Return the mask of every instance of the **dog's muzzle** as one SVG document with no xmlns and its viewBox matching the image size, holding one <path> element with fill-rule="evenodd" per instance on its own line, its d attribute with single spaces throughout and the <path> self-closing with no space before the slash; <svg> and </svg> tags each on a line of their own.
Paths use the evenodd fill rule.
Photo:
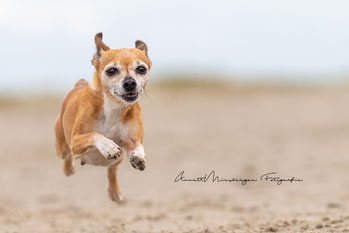
<svg viewBox="0 0 349 233">
<path fill-rule="evenodd" d="M 125 92 L 124 96 L 123 94 L 122 97 L 123 99 L 128 102 L 132 102 L 136 100 L 138 97 L 138 93 L 136 91 L 137 84 L 136 80 L 130 77 L 129 77 L 124 80 L 123 85 L 122 85 Z"/>
</svg>

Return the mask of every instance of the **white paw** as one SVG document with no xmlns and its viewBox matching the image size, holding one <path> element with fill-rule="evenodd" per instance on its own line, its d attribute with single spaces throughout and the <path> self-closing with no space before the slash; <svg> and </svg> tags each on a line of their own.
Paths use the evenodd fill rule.
<svg viewBox="0 0 349 233">
<path fill-rule="evenodd" d="M 96 145 L 97 148 L 104 157 L 109 160 L 110 159 L 117 159 L 121 157 L 122 151 L 120 147 L 114 142 L 111 140 L 104 137 L 97 140 Z"/>
<path fill-rule="evenodd" d="M 123 198 L 120 192 L 113 191 L 109 191 L 109 198 L 113 201 L 114 201 L 118 203 L 122 203 L 124 199 Z"/>
<path fill-rule="evenodd" d="M 136 169 L 143 171 L 146 167 L 145 153 L 144 152 L 143 146 L 139 146 L 134 150 L 133 150 L 130 156 L 130 162 L 132 166 Z"/>
</svg>

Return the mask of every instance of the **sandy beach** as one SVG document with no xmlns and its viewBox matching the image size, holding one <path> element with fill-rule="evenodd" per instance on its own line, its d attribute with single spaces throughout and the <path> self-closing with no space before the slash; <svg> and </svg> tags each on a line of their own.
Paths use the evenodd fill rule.
<svg viewBox="0 0 349 233">
<path fill-rule="evenodd" d="M 141 100 L 145 131 L 144 145 L 147 158 L 147 168 L 143 172 L 136 170 L 125 160 L 120 168 L 119 181 L 125 201 L 122 205 L 110 201 L 107 194 L 106 167 L 81 166 L 76 160 L 76 173 L 70 177 L 65 177 L 61 170 L 62 161 L 55 155 L 53 127 L 63 96 L 57 97 L 35 98 L 24 100 L 0 100 L 0 144 L 1 148 L 0 179 L 0 232 L 163 232 L 206 232 L 242 232 L 349 232 L 349 87 L 235 86 L 193 83 L 189 85 L 153 85 Z M 229 179 L 257 179 L 244 185 L 239 182 L 212 182 L 211 178 L 205 182 L 173 181 L 183 171 L 187 179 L 202 177 L 214 170 L 217 177 Z M 294 177 L 303 181 L 284 182 L 280 185 L 273 181 L 260 180 L 261 175 L 273 172 L 281 178 L 288 179 Z"/>
</svg>

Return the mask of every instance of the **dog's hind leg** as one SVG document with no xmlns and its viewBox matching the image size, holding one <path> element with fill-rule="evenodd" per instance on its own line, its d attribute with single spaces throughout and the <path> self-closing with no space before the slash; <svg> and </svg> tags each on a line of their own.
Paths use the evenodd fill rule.
<svg viewBox="0 0 349 233">
<path fill-rule="evenodd" d="M 74 174 L 74 166 L 70 149 L 67 143 L 66 142 L 61 122 L 60 117 L 58 117 L 55 124 L 55 140 L 56 152 L 58 156 L 64 160 L 63 162 L 63 166 L 62 168 L 65 175 L 69 176 L 73 174 Z"/>
<path fill-rule="evenodd" d="M 118 184 L 117 177 L 117 173 L 118 165 L 119 165 L 121 161 L 120 161 L 108 167 L 108 180 L 109 185 L 108 190 L 109 196 L 111 200 L 119 203 L 123 201 L 123 197 L 122 197 L 120 188 Z"/>
<path fill-rule="evenodd" d="M 72 159 L 72 157 L 73 156 L 69 155 L 64 159 L 63 163 L 63 167 L 62 168 L 65 175 L 68 176 L 73 175 L 75 171 L 74 165 Z"/>
<path fill-rule="evenodd" d="M 67 144 L 65 147 L 65 149 L 62 153 L 63 164 L 62 168 L 63 172 L 66 176 L 70 176 L 74 174 L 75 170 L 74 164 L 73 161 L 73 157 L 69 148 Z"/>
</svg>

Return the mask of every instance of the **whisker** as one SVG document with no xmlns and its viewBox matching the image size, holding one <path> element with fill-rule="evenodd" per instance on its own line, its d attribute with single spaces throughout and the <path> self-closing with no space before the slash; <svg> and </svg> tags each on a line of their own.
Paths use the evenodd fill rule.
<svg viewBox="0 0 349 233">
<path fill-rule="evenodd" d="M 148 94 L 149 91 L 144 89 L 143 92 L 148 98 L 152 103 L 152 100 Z"/>
</svg>

